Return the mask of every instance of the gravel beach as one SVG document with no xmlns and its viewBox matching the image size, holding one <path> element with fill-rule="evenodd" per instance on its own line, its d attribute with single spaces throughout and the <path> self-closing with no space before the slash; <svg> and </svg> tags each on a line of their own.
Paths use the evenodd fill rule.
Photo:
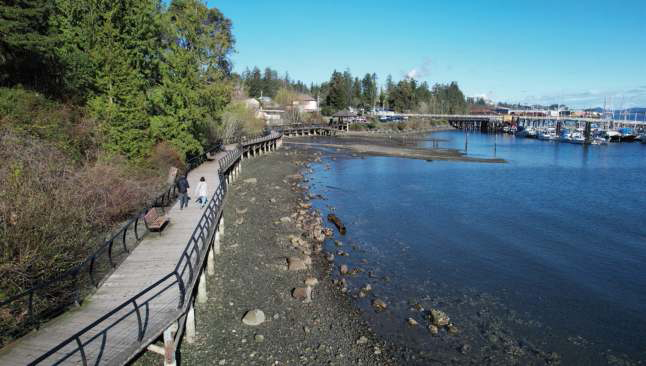
<svg viewBox="0 0 646 366">
<path fill-rule="evenodd" d="M 196 306 L 197 339 L 193 345 L 183 341 L 181 348 L 181 363 L 185 365 L 382 365 L 397 364 L 389 355 L 388 346 L 378 341 L 347 298 L 332 283 L 328 264 L 320 253 L 322 234 L 322 220 L 308 210 L 304 189 L 299 186 L 302 176 L 298 173 L 305 169 L 308 160 L 316 159 L 319 153 L 312 150 L 283 148 L 274 153 L 244 161 L 241 176 L 231 185 L 225 206 L 225 231 L 222 243 L 222 254 L 216 257 L 216 274 L 208 283 L 209 301 L 205 304 Z M 265 321 L 258 325 L 246 325 L 242 320 L 246 313 L 256 309 L 262 311 Z M 307 299 L 308 285 L 311 290 L 311 302 Z"/>
</svg>

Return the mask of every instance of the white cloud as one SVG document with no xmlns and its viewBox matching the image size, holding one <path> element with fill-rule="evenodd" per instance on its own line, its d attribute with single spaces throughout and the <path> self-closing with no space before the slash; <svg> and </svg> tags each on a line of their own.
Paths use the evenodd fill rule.
<svg viewBox="0 0 646 366">
<path fill-rule="evenodd" d="M 606 104 L 608 108 L 627 108 L 641 106 L 646 106 L 646 86 L 640 86 L 631 89 L 619 90 L 601 90 L 593 89 L 585 91 L 571 92 L 567 92 L 559 94 L 531 95 L 524 96 L 520 101 L 521 103 L 532 104 L 565 104 L 574 107 L 591 107 L 602 106 Z"/>
<path fill-rule="evenodd" d="M 409 70 L 409 71 L 404 74 L 404 77 L 408 79 L 422 79 L 428 77 L 431 73 L 431 65 L 432 61 L 431 58 L 426 58 L 422 64 Z"/>
</svg>

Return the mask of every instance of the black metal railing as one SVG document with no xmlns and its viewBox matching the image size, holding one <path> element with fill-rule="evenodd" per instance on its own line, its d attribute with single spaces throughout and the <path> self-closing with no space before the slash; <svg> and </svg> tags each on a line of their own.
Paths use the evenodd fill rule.
<svg viewBox="0 0 646 366">
<path fill-rule="evenodd" d="M 108 332 L 115 329 L 126 322 L 136 323 L 137 333 L 115 334 L 121 342 L 130 342 L 134 352 L 145 338 L 154 337 L 158 334 L 152 331 L 150 324 L 175 320 L 182 316 L 188 308 L 188 304 L 209 248 L 212 245 L 221 216 L 226 182 L 222 182 L 216 190 L 207 206 L 182 253 L 174 270 L 67 339 L 33 361 L 28 365 L 49 364 L 60 364 L 67 361 L 75 361 L 85 365 L 92 364 L 97 365 L 101 363 L 109 341 Z M 156 319 L 154 309 L 161 310 L 175 310 L 175 314 L 167 319 Z M 168 290 L 179 294 L 174 302 L 164 301 L 163 296 L 168 294 Z M 97 328 L 102 324 L 103 328 L 97 332 Z"/>
<path fill-rule="evenodd" d="M 155 339 L 162 331 L 188 311 L 191 298 L 209 248 L 213 245 L 216 231 L 220 223 L 223 211 L 223 202 L 227 189 L 226 179 L 221 179 L 220 183 L 206 207 L 178 260 L 174 270 L 121 304 L 33 361 L 28 365 L 47 364 L 58 364 L 75 361 L 84 365 L 92 364 L 99 365 L 108 357 L 106 351 L 111 343 L 125 345 L 119 353 L 128 353 L 127 357 L 120 357 L 121 362 L 125 362 L 137 352 Z M 218 173 L 221 177 L 226 173 L 222 168 L 230 169 L 239 159 L 242 152 L 238 148 L 226 154 L 220 161 L 226 160 L 228 164 L 221 164 Z M 170 300 L 163 297 L 176 287 L 177 297 Z M 281 138 L 282 134 L 272 133 L 265 141 Z M 136 332 L 125 331 L 133 326 L 125 320 L 131 320 L 136 326 Z M 172 312 L 173 316 L 168 316 L 168 311 Z M 127 338 L 135 334 L 133 339 Z"/>
<path fill-rule="evenodd" d="M 233 164 L 241 157 L 241 153 L 242 153 L 240 149 L 234 149 L 236 150 L 231 150 L 226 153 L 226 155 L 222 157 L 219 161 L 219 167 L 220 173 L 224 173 L 228 171 Z"/>
<path fill-rule="evenodd" d="M 1 302 L 0 311 L 14 316 L 4 318 L 0 332 L 0 346 L 3 338 L 11 339 L 19 336 L 34 328 L 38 328 L 41 323 L 65 311 L 68 307 L 79 303 L 96 288 L 100 285 L 103 279 L 107 277 L 143 238 L 148 229 L 141 223 L 148 210 L 153 207 L 167 207 L 173 204 L 177 196 L 176 185 L 172 184 L 142 209 L 138 212 L 80 263 L 61 273 L 51 280 L 39 283 L 32 287 Z M 221 149 L 222 143 L 211 146 L 203 153 L 188 160 L 186 164 L 187 173 L 207 160 L 209 155 Z"/>
</svg>

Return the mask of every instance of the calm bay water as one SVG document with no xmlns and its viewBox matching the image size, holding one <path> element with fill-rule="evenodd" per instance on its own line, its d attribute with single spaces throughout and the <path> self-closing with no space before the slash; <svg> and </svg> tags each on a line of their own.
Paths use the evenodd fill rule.
<svg viewBox="0 0 646 366">
<path fill-rule="evenodd" d="M 465 341 L 473 348 L 472 354 L 491 352 L 498 346 L 487 343 L 492 327 L 485 322 L 501 323 L 504 331 L 542 351 L 559 353 L 561 364 L 620 364 L 625 361 L 646 362 L 646 144 L 618 144 L 606 146 L 584 146 L 474 133 L 468 135 L 468 155 L 505 158 L 508 164 L 485 164 L 415 160 L 379 157 L 328 160 L 313 166 L 315 172 L 309 176 L 312 191 L 327 198 L 314 204 L 326 215 L 332 210 L 346 222 L 348 234 L 341 239 L 343 247 L 327 246 L 330 251 L 341 249 L 352 254 L 340 260 L 367 271 L 362 275 L 349 279 L 351 289 L 372 282 L 375 296 L 386 298 L 390 305 L 388 314 L 365 313 L 382 335 L 407 343 L 416 349 L 451 350 Z M 411 316 L 423 322 L 423 315 L 412 312 L 410 305 L 417 302 L 445 310 L 463 331 L 461 341 L 429 340 L 423 329 L 412 331 L 402 321 Z M 459 131 L 433 133 L 443 147 L 465 150 L 465 134 Z M 482 311 L 498 312 L 501 316 L 483 320 Z M 369 311 L 369 298 L 356 300 L 360 306 Z"/>
</svg>

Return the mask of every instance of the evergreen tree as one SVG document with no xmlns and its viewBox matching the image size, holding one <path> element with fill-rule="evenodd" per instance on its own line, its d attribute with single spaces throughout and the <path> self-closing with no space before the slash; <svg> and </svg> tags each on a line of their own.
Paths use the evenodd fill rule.
<svg viewBox="0 0 646 366">
<path fill-rule="evenodd" d="M 333 109 L 331 110 L 337 111 L 346 109 L 349 105 L 348 103 L 349 97 L 349 90 L 347 87 L 346 80 L 343 74 L 335 70 L 332 74 L 329 84 L 328 91 L 326 99 L 326 105 Z"/>
<path fill-rule="evenodd" d="M 49 17 L 53 9 L 50 0 L 5 0 L 0 6 L 0 84 L 6 86 L 21 84 L 50 92 L 55 92 L 57 87 L 55 83 L 57 79 L 51 75 L 58 63 L 53 52 L 57 40 L 50 27 Z"/>
</svg>

